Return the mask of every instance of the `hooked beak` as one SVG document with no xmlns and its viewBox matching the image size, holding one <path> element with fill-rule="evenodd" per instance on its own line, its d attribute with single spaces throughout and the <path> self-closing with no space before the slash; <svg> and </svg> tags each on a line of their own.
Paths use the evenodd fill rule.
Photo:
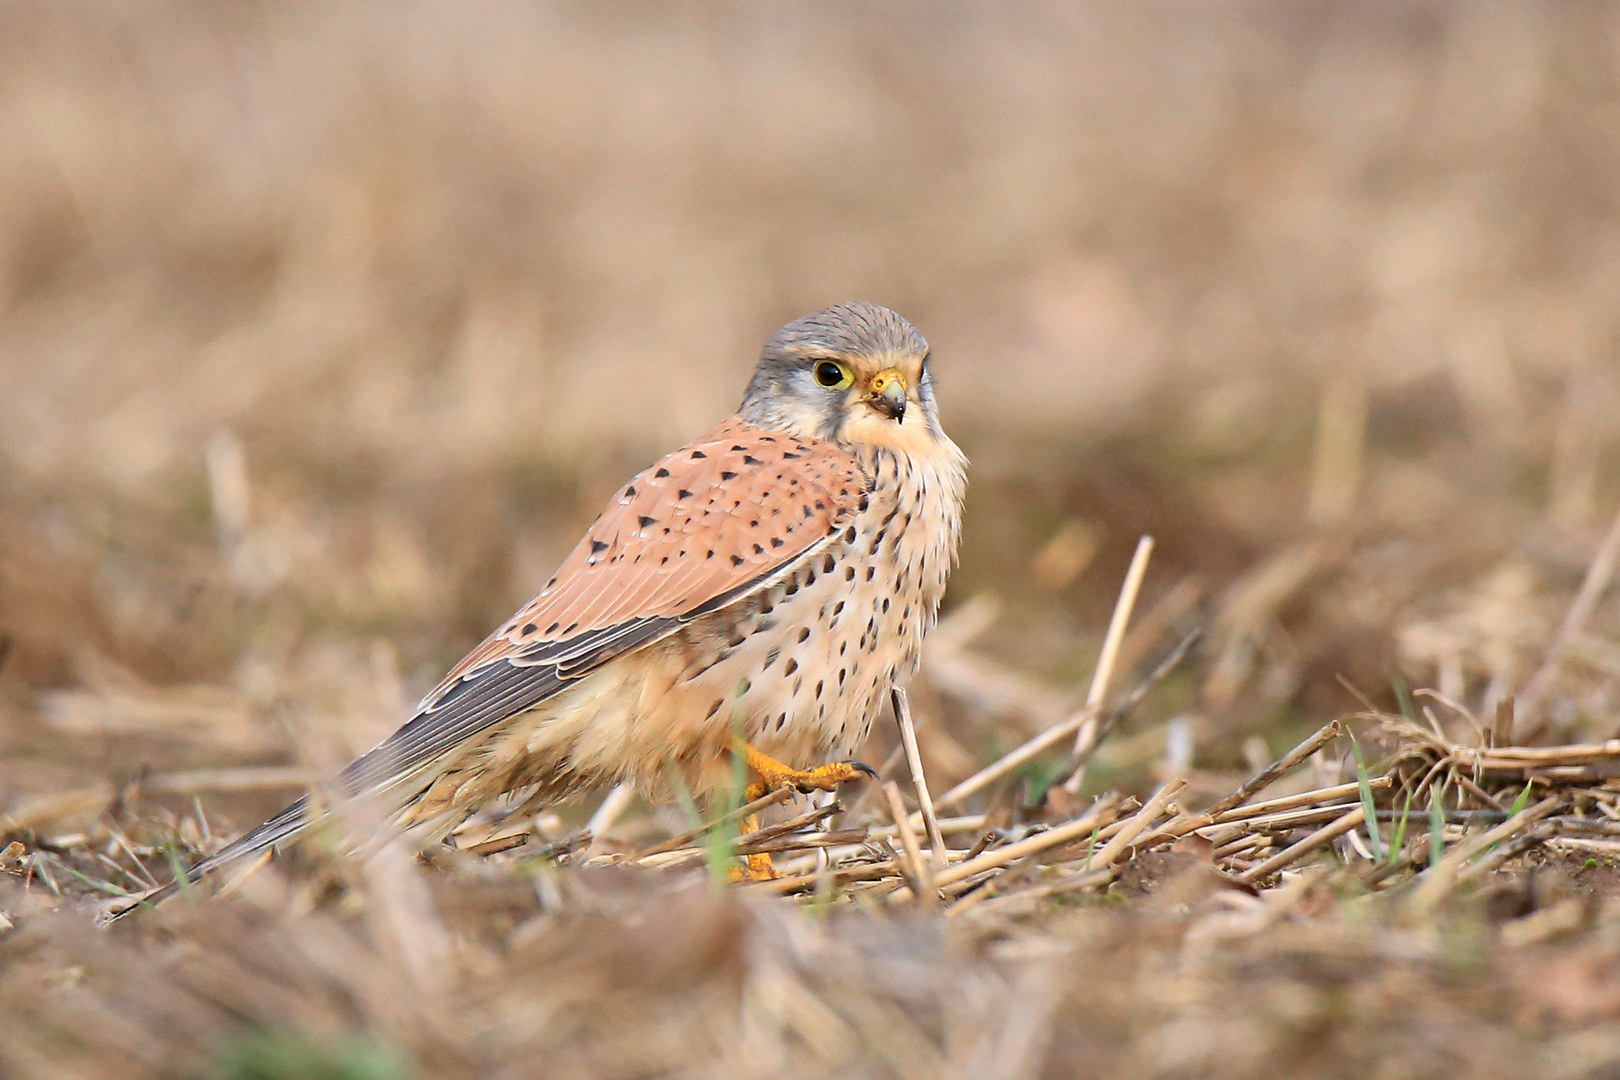
<svg viewBox="0 0 1620 1080">
<path fill-rule="evenodd" d="M 903 421 L 907 403 L 907 386 L 903 375 L 898 371 L 892 369 L 881 372 L 873 378 L 869 386 L 869 396 L 866 402 L 875 410 L 899 423 Z"/>
</svg>

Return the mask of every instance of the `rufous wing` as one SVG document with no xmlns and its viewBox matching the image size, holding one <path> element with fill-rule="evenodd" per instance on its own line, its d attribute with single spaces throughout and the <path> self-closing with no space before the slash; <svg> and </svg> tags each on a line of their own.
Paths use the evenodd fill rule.
<svg viewBox="0 0 1620 1080">
<path fill-rule="evenodd" d="M 721 606 L 789 566 L 845 527 L 867 494 L 869 482 L 854 458 L 830 444 L 757 429 L 735 418 L 643 471 L 619 491 L 540 593 L 454 668 L 427 703 L 471 673 L 497 659 L 539 657 L 576 662 L 595 649 L 602 632 L 621 630 L 643 620 L 684 619 Z"/>
<path fill-rule="evenodd" d="M 423 702 L 418 714 L 344 776 L 350 790 L 371 790 L 403 777 L 482 730 L 536 704 L 615 657 L 658 640 L 691 619 L 720 608 L 768 584 L 846 528 L 867 497 L 870 481 L 854 457 L 828 443 L 758 429 L 734 418 L 640 473 L 618 492 L 539 594 L 459 663 Z"/>
</svg>

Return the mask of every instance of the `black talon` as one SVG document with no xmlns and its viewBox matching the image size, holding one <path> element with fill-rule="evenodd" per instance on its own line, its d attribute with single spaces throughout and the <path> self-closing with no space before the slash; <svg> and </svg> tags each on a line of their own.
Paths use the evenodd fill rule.
<svg viewBox="0 0 1620 1080">
<path fill-rule="evenodd" d="M 817 791 L 829 790 L 807 777 L 791 781 L 791 786 L 800 793 L 807 794 Z M 878 777 L 878 772 L 860 761 L 846 760 L 836 763 L 848 766 L 874 779 Z"/>
</svg>

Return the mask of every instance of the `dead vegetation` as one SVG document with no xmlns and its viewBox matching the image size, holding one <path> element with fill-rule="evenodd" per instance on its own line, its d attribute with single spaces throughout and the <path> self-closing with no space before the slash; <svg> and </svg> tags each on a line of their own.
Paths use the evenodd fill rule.
<svg viewBox="0 0 1620 1080">
<path fill-rule="evenodd" d="M 14 4 L 0 43 L 0 821 L 0 1074 L 23 1077 L 898 1076 L 1608 1076 L 1620 1067 L 1620 523 L 1620 369 L 1615 360 L 1617 23 L 1603 5 L 1024 6 L 1017 12 L 861 4 L 816 17 L 784 8 L 506 8 L 477 17 L 440 5 L 201 7 L 165 3 L 124 10 Z M 228 883 L 97 930 L 93 918 L 231 837 L 388 731 L 412 699 L 546 575 L 614 482 L 729 409 L 760 337 L 787 317 L 857 294 L 899 307 L 931 336 L 946 422 L 975 462 L 962 567 L 911 694 L 866 751 L 882 778 L 823 802 L 773 796 L 760 831 L 619 795 L 518 819 L 492 807 L 444 849 L 349 858 L 324 834 Z M 773 853 L 781 879 L 730 888 L 725 867 L 753 851 Z"/>
</svg>

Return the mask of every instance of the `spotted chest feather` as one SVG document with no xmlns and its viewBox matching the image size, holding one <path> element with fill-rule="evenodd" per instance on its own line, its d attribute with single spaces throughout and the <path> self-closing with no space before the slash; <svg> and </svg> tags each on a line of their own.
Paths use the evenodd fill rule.
<svg viewBox="0 0 1620 1080">
<path fill-rule="evenodd" d="M 862 470 L 871 478 L 871 496 L 840 535 L 776 585 L 690 629 L 685 641 L 691 659 L 679 682 L 711 691 L 707 719 L 735 720 L 758 748 L 788 760 L 813 760 L 832 751 L 849 753 L 864 740 L 890 686 L 910 675 L 918 662 L 922 641 L 934 620 L 955 556 L 964 481 L 960 456 L 954 452 L 924 459 L 870 447 L 861 457 Z"/>
</svg>

